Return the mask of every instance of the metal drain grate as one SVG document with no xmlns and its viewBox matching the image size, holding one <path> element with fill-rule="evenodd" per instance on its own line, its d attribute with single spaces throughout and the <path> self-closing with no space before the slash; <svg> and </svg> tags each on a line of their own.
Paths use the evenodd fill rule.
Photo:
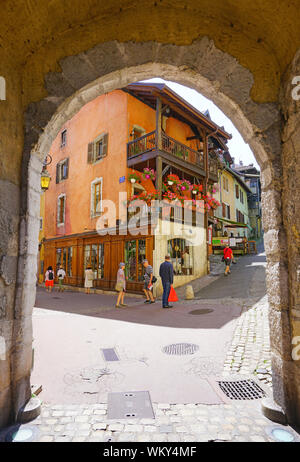
<svg viewBox="0 0 300 462">
<path fill-rule="evenodd" d="M 241 381 L 230 381 L 232 382 L 224 381 L 219 381 L 218 383 L 221 389 L 225 395 L 229 398 L 233 400 L 250 400 L 259 399 L 265 397 L 266 395 L 263 389 L 258 386 L 253 380 L 243 380 Z"/>
<path fill-rule="evenodd" d="M 199 346 L 195 344 L 183 343 L 179 343 L 177 344 L 173 344 L 165 346 L 162 350 L 165 354 L 172 355 L 188 355 L 193 354 L 197 351 L 199 350 Z"/>
<path fill-rule="evenodd" d="M 102 349 L 102 351 L 105 361 L 119 361 L 119 358 L 117 354 L 115 349 L 113 348 L 105 348 L 107 349 Z"/>
<path fill-rule="evenodd" d="M 189 314 L 196 315 L 200 315 L 212 313 L 215 310 L 209 309 L 196 309 L 198 310 L 193 310 L 189 312 Z"/>
</svg>

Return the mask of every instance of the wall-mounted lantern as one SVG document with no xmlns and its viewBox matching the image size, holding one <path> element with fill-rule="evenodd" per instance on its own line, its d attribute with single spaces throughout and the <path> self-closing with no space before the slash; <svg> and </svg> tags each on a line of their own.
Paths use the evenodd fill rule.
<svg viewBox="0 0 300 462">
<path fill-rule="evenodd" d="M 52 159 L 51 155 L 47 155 L 43 163 L 43 169 L 41 175 L 41 187 L 43 191 L 47 191 L 49 187 L 51 179 L 51 177 L 46 168 L 52 161 Z"/>
</svg>

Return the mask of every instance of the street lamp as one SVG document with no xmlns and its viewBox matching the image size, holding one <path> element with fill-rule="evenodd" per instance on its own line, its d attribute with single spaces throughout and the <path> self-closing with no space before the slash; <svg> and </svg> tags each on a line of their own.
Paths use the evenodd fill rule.
<svg viewBox="0 0 300 462">
<path fill-rule="evenodd" d="M 46 166 L 50 164 L 52 162 L 52 158 L 51 155 L 47 155 L 43 163 L 43 169 L 41 175 L 41 187 L 43 191 L 47 191 L 49 187 L 51 179 L 51 177 L 47 170 Z"/>
</svg>

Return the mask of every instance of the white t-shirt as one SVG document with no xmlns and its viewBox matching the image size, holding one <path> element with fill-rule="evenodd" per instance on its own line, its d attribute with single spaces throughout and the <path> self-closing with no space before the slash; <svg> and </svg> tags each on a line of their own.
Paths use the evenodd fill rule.
<svg viewBox="0 0 300 462">
<path fill-rule="evenodd" d="M 59 269 L 57 273 L 58 278 L 60 279 L 64 279 L 66 275 L 65 271 L 63 269 Z"/>
</svg>

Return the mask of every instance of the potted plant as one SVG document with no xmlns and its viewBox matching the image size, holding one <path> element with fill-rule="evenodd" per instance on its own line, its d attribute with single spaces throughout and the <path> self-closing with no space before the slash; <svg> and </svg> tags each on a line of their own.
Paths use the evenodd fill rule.
<svg viewBox="0 0 300 462">
<path fill-rule="evenodd" d="M 191 187 L 191 191 L 193 195 L 195 195 L 199 194 L 203 191 L 203 187 L 202 185 L 194 184 Z"/>
<path fill-rule="evenodd" d="M 128 177 L 129 181 L 134 184 L 134 183 L 138 182 L 139 183 L 141 182 L 141 178 L 139 174 L 135 172 L 133 172 L 128 175 Z"/>
<path fill-rule="evenodd" d="M 169 186 L 176 185 L 180 182 L 180 180 L 178 176 L 174 174 L 169 174 L 167 177 L 167 181 Z"/>
<path fill-rule="evenodd" d="M 155 171 L 152 169 L 148 168 L 144 168 L 143 173 L 142 175 L 144 179 L 152 179 L 150 180 L 154 181 L 156 176 L 155 174 Z"/>
<path fill-rule="evenodd" d="M 190 190 L 191 183 L 187 180 L 182 180 L 177 186 L 180 192 L 183 193 Z"/>
</svg>

